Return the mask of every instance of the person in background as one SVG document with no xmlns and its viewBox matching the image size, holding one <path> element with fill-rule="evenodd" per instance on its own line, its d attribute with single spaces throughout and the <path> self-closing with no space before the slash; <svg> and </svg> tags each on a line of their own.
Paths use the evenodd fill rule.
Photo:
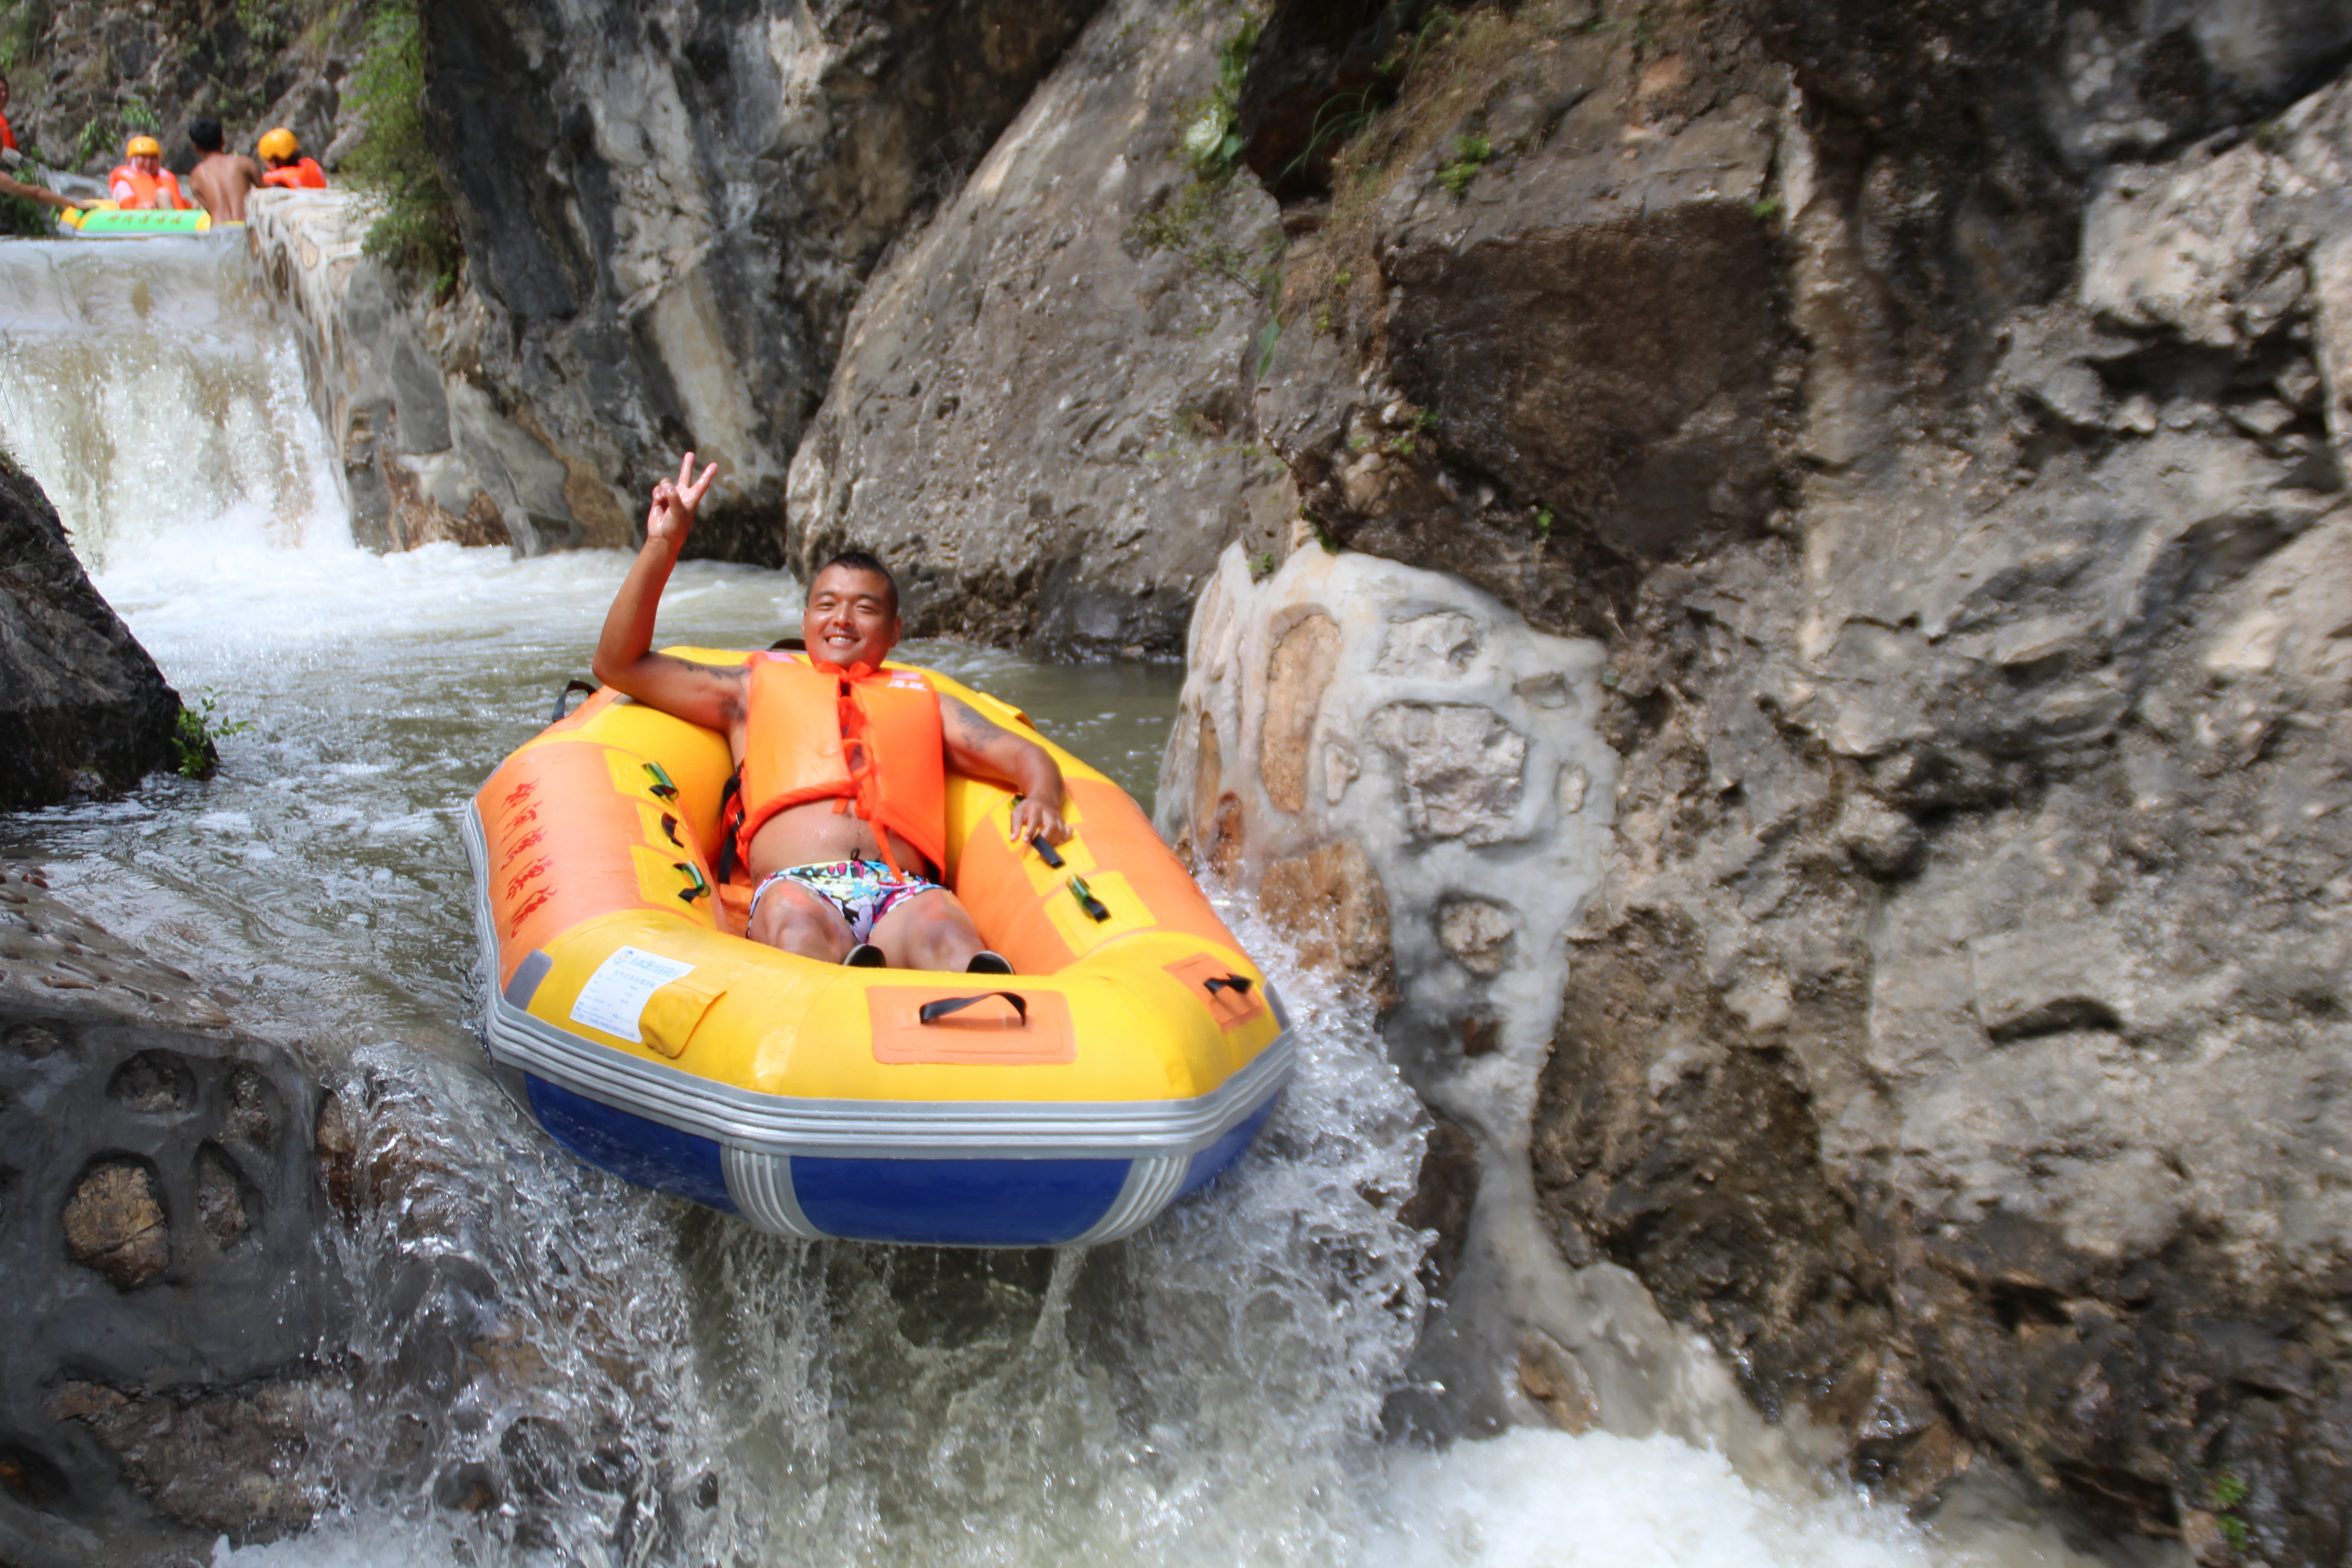
<svg viewBox="0 0 2352 1568">
<path fill-rule="evenodd" d="M 175 175 L 161 167 L 162 149 L 154 137 L 142 133 L 131 137 L 125 146 L 126 162 L 109 175 L 110 194 L 120 208 L 128 210 L 149 209 L 192 209 L 197 205 L 182 194 Z"/>
<path fill-rule="evenodd" d="M 225 153 L 222 127 L 216 121 L 205 118 L 190 124 L 189 140 L 199 154 L 199 161 L 190 174 L 189 184 L 195 196 L 216 223 L 245 221 L 247 195 L 264 187 L 266 172 L 252 157 Z"/>
<path fill-rule="evenodd" d="M 306 189 L 328 189 L 327 178 L 316 161 L 299 153 L 299 142 L 290 129 L 278 126 L 261 137 L 257 147 L 267 168 L 263 177 L 267 184 L 275 187 Z"/>
<path fill-rule="evenodd" d="M 12 169 L 21 163 L 21 156 L 16 137 L 5 115 L 10 97 L 9 85 L 4 74 L 0 76 L 0 161 Z"/>
</svg>

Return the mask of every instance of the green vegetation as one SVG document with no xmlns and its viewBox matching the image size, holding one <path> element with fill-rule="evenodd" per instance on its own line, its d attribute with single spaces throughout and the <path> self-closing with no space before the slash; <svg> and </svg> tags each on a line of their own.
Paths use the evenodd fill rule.
<svg viewBox="0 0 2352 1568">
<path fill-rule="evenodd" d="M 1278 316 L 1269 318 L 1266 325 L 1260 332 L 1257 342 L 1256 378 L 1262 380 L 1267 374 L 1281 335 L 1282 326 Z"/>
<path fill-rule="evenodd" d="M 1464 195 L 1471 181 L 1481 167 L 1493 158 L 1494 149 L 1488 138 L 1480 132 L 1463 132 L 1454 137 L 1455 158 L 1439 166 L 1436 175 L 1437 183 L 1457 197 Z"/>
<path fill-rule="evenodd" d="M 206 777 L 217 764 L 215 742 L 254 729 L 254 720 L 227 721 L 216 718 L 217 698 L 209 689 L 194 707 L 183 705 L 173 736 L 179 774 L 186 778 Z"/>
<path fill-rule="evenodd" d="M 1778 195 L 1759 200 L 1750 205 L 1750 215 L 1760 222 L 1768 222 L 1781 212 L 1783 202 Z"/>
<path fill-rule="evenodd" d="M 253 47 L 267 51 L 276 50 L 289 41 L 292 35 L 284 5 L 267 0 L 236 0 L 235 10 L 237 20 Z"/>
<path fill-rule="evenodd" d="M 45 237 L 56 233 L 57 209 L 28 197 L 0 195 L 0 232 L 27 237 Z M 47 189 L 53 188 L 42 176 L 47 163 L 30 136 L 19 136 L 19 149 L 26 162 L 12 173 L 19 183 Z M 0 450 L 0 459 L 7 455 Z"/>
<path fill-rule="evenodd" d="M 1235 171 L 1244 144 L 1237 120 L 1238 96 L 1249 60 L 1258 40 L 1259 25 L 1255 17 L 1245 17 L 1239 28 L 1219 47 L 1219 81 L 1207 99 L 1193 108 L 1180 142 L 1198 178 L 1212 184 L 1223 184 Z"/>
<path fill-rule="evenodd" d="M 1245 15 L 1238 27 L 1218 48 L 1218 83 L 1210 94 L 1183 110 L 1180 150 L 1192 170 L 1192 178 L 1172 197 L 1134 220 L 1129 231 L 1129 240 L 1147 248 L 1170 250 L 1189 258 L 1203 271 L 1233 282 L 1255 296 L 1269 293 L 1281 258 L 1283 243 L 1277 235 L 1262 256 L 1223 238 L 1217 231 L 1226 189 L 1238 167 L 1243 142 L 1237 121 L 1238 94 L 1258 37 L 1258 20 Z"/>
<path fill-rule="evenodd" d="M 2250 1495 L 2250 1488 L 2231 1466 L 2225 1464 L 2215 1469 L 2209 1485 L 2209 1500 L 2222 1534 L 2233 1552 L 2243 1553 L 2250 1543 L 2251 1534 L 2247 1521 L 2236 1511 Z"/>
<path fill-rule="evenodd" d="M 340 169 L 372 199 L 377 213 L 365 241 L 365 251 L 412 277 L 429 280 L 436 294 L 454 288 L 464 253 L 452 201 L 424 136 L 422 37 L 415 0 L 385 0 L 371 19 L 365 54 L 347 89 L 369 131 Z"/>
<path fill-rule="evenodd" d="M 1549 507 L 1540 507 L 1537 512 L 1533 525 L 1539 540 L 1548 542 L 1555 521 L 1554 514 Z"/>
<path fill-rule="evenodd" d="M 13 70 L 26 50 L 44 31 L 49 19 L 49 7 L 46 0 L 0 0 L 0 71 Z"/>
<path fill-rule="evenodd" d="M 1250 571 L 1254 581 L 1265 579 L 1276 571 L 1277 563 L 1275 552 L 1270 548 L 1250 558 Z"/>
<path fill-rule="evenodd" d="M 161 121 L 154 110 L 137 95 L 128 96 L 121 100 L 112 116 L 99 116 L 83 125 L 69 163 L 77 169 L 101 159 L 110 165 L 121 161 L 125 142 L 134 134 L 161 135 Z"/>
</svg>

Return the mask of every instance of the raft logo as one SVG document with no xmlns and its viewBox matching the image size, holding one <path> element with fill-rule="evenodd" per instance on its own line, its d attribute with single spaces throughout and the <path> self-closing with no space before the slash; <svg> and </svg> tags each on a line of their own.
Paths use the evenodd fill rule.
<svg viewBox="0 0 2352 1568">
<path fill-rule="evenodd" d="M 527 799 L 536 791 L 538 781 L 534 778 L 522 781 L 505 796 L 501 804 L 509 808 Z"/>
<path fill-rule="evenodd" d="M 502 859 L 501 869 L 509 865 L 523 853 L 541 842 L 545 838 L 547 828 L 538 827 L 510 846 Z"/>
<path fill-rule="evenodd" d="M 528 883 L 546 874 L 551 868 L 551 857 L 541 857 L 509 879 L 505 891 L 505 899 L 509 901 L 515 899 Z"/>
<path fill-rule="evenodd" d="M 520 924 L 553 898 L 552 887 L 542 887 L 510 917 L 508 926 L 508 936 L 510 941 L 520 932 Z"/>
</svg>

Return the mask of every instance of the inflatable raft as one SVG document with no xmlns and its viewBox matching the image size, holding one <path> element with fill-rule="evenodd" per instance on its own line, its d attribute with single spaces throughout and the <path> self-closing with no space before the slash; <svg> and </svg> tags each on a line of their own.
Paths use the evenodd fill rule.
<svg viewBox="0 0 2352 1568">
<path fill-rule="evenodd" d="M 85 238 L 133 238 L 172 235 L 206 234 L 214 227 L 210 215 L 200 208 L 181 210 L 163 209 L 123 210 L 108 204 L 90 210 L 61 209 L 57 214 L 62 226 Z"/>
<path fill-rule="evenodd" d="M 1281 1002 L 1131 799 L 1107 778 L 1040 737 L 1022 712 L 928 670 L 936 686 L 1052 751 L 1066 777 L 1071 839 L 1050 856 L 1009 837 L 1013 795 L 994 782 L 949 775 L 947 879 L 1015 975 L 981 976 L 826 965 L 741 937 L 748 887 L 714 883 L 717 825 L 731 758 L 721 736 L 602 689 L 508 758 L 475 797 L 462 826 L 476 879 L 478 933 L 493 980 L 485 1032 L 497 1075 L 549 1134 L 591 1164 L 788 1236 L 950 1246 L 1021 1247 L 1087 1244 L 1127 1236 L 1236 1160 L 1266 1118 L 1292 1069 L 1293 1043 Z M 743 653 L 670 648 L 702 663 L 740 662 Z"/>
</svg>

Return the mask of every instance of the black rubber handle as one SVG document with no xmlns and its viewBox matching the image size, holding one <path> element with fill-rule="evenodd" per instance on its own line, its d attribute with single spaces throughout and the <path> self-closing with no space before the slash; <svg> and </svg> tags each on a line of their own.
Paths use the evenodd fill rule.
<svg viewBox="0 0 2352 1568">
<path fill-rule="evenodd" d="M 1009 1001 L 1025 1026 L 1027 1016 L 1025 999 L 1020 994 L 1008 991 L 992 991 L 967 996 L 940 999 L 924 1005 L 919 1009 L 918 1017 L 920 1024 L 929 1025 L 975 1004 L 994 997 Z"/>
<path fill-rule="evenodd" d="M 1233 973 L 1219 977 L 1213 977 L 1203 982 L 1204 990 L 1213 994 L 1222 990 L 1231 989 L 1236 995 L 1245 996 L 1253 986 L 1253 981 L 1248 977 Z"/>
<path fill-rule="evenodd" d="M 1035 837 L 1029 840 L 1031 846 L 1049 868 L 1058 870 L 1064 868 L 1066 862 L 1056 847 L 1050 842 L 1041 837 Z"/>
<path fill-rule="evenodd" d="M 600 689 L 596 685 L 576 679 L 569 679 L 556 695 L 553 705 L 551 722 L 560 721 L 566 717 L 567 701 L 572 693 L 578 692 L 592 695 Z"/>
</svg>

